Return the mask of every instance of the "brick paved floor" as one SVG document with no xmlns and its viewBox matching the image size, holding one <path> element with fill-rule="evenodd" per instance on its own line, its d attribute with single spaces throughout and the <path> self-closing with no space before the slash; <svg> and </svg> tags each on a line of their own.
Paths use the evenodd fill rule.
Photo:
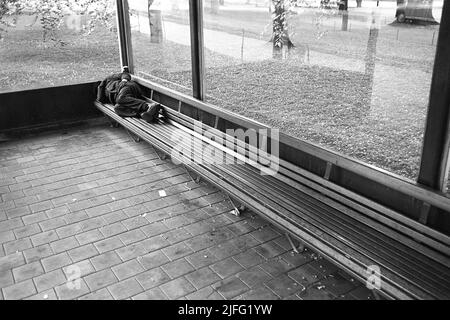
<svg viewBox="0 0 450 320">
<path fill-rule="evenodd" d="M 146 143 L 133 143 L 123 129 L 99 124 L 43 133 L 0 144 L 0 299 L 367 299 L 373 296 L 361 283 L 353 281 L 335 267 L 309 250 L 302 254 L 294 254 L 281 232 L 254 214 L 246 211 L 240 218 L 230 214 L 231 206 L 225 195 L 206 183 L 194 184 L 181 166 L 175 165 L 168 160 L 160 160 L 154 150 Z M 159 194 L 163 189 L 167 196 Z"/>
</svg>

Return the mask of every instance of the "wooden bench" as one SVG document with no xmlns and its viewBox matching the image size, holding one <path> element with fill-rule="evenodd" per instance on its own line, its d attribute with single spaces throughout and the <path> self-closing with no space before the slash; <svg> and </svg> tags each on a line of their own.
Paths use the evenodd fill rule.
<svg viewBox="0 0 450 320">
<path fill-rule="evenodd" d="M 450 299 L 450 238 L 443 234 L 360 195 L 334 184 L 328 180 L 329 170 L 321 177 L 280 159 L 276 175 L 261 175 L 261 170 L 267 170 L 266 166 L 257 161 L 253 150 L 249 145 L 213 127 L 201 125 L 189 116 L 168 108 L 169 120 L 154 125 L 137 118 L 123 118 L 114 113 L 113 106 L 94 102 L 99 110 L 137 136 L 185 166 L 202 178 L 226 192 L 235 200 L 256 212 L 304 244 L 310 247 L 361 281 L 373 280 L 373 271 L 379 268 L 381 285 L 374 290 L 385 297 L 395 299 Z M 214 163 L 215 158 L 207 153 L 201 155 L 203 161 L 193 161 L 197 154 L 181 154 L 178 149 L 191 150 L 193 144 L 199 148 L 208 148 L 230 160 L 239 158 L 241 164 Z M 211 139 L 212 134 L 216 140 Z M 222 141 L 232 142 L 227 144 Z"/>
</svg>

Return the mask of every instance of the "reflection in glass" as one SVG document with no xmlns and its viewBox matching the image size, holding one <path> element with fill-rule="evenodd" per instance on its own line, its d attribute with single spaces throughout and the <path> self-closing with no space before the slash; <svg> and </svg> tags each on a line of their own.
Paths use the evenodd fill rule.
<svg viewBox="0 0 450 320">
<path fill-rule="evenodd" d="M 129 0 L 129 12 L 132 40 L 133 55 L 135 70 L 135 74 L 139 76 L 192 96 L 190 35 L 189 18 L 189 0 L 166 0 L 162 1 L 144 0 Z"/>
<path fill-rule="evenodd" d="M 403 22 L 398 22 L 397 1 L 370 1 L 251 0 L 205 0 L 204 5 L 204 24 L 206 79 L 206 100 L 212 103 L 278 128 L 289 134 L 411 179 L 417 179 L 431 78 L 443 1 L 409 1 L 410 10 Z"/>
<path fill-rule="evenodd" d="M 116 27 L 115 6 L 115 0 L 76 1 L 38 0 L 31 1 L 19 0 L 8 0 L 1 3 L 7 5 L 0 8 L 0 92 L 12 91 L 87 82 L 100 80 L 109 74 L 118 71 L 120 64 Z"/>
</svg>

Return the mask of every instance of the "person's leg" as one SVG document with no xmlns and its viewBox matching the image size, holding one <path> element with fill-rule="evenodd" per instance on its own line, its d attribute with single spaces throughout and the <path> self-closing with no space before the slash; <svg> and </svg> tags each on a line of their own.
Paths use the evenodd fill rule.
<svg viewBox="0 0 450 320">
<path fill-rule="evenodd" d="M 159 121 L 158 120 L 158 117 L 159 113 L 162 108 L 160 104 L 155 102 L 148 104 L 149 107 L 147 111 L 141 114 L 141 118 L 150 123 Z"/>
<path fill-rule="evenodd" d="M 120 98 L 116 100 L 115 111 L 118 115 L 126 117 L 138 117 L 144 112 L 148 111 L 148 105 L 146 101 L 129 96 L 120 96 Z"/>
</svg>

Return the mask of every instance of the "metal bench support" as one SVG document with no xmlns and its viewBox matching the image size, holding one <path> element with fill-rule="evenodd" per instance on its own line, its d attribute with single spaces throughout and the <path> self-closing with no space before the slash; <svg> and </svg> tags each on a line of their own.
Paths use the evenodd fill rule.
<svg viewBox="0 0 450 320">
<path fill-rule="evenodd" d="M 299 242 L 299 245 L 297 246 L 296 247 L 289 233 L 285 233 L 286 237 L 292 248 L 295 253 L 300 253 L 304 251 L 305 247 L 303 243 Z"/>
</svg>

